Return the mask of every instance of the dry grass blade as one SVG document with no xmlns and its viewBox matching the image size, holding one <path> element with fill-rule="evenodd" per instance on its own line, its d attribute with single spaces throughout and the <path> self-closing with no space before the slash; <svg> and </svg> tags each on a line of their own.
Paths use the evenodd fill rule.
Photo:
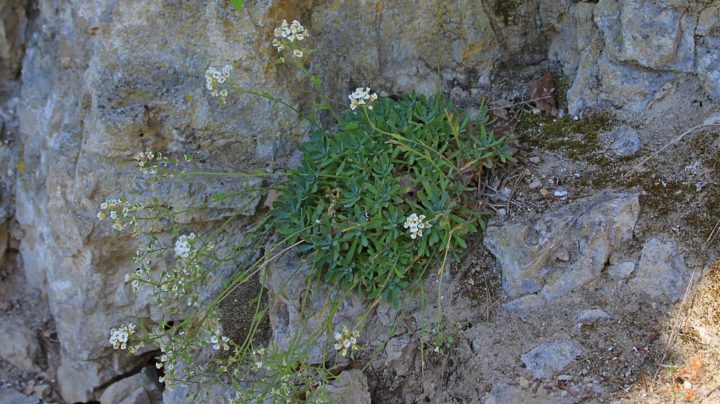
<svg viewBox="0 0 720 404">
<path fill-rule="evenodd" d="M 624 176 L 627 176 L 634 172 L 642 166 L 648 161 L 656 157 L 665 150 L 674 144 L 678 142 L 691 133 L 699 129 L 712 126 L 720 126 L 720 114 L 716 114 L 706 119 L 700 124 L 687 130 L 678 136 L 658 150 L 637 164 L 628 171 Z"/>
<path fill-rule="evenodd" d="M 711 244 L 717 236 L 720 231 L 720 220 L 718 220 L 718 221 L 709 235 L 704 244 L 701 253 L 702 256 L 706 253 L 707 249 Z"/>
</svg>

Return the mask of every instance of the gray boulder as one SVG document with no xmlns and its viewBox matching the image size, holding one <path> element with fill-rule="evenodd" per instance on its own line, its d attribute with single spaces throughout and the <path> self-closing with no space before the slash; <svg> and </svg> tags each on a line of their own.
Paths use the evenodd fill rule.
<svg viewBox="0 0 720 404">
<path fill-rule="evenodd" d="M 31 371 L 35 370 L 35 366 L 34 361 L 37 354 L 40 350 L 39 344 L 35 333 L 20 321 L 15 319 L 4 318 L 0 320 L 0 357 L 7 361 L 16 367 L 24 371 Z"/>
<path fill-rule="evenodd" d="M 483 243 L 497 259 L 502 270 L 502 286 L 508 296 L 515 299 L 522 298 L 532 300 L 533 305 L 537 305 L 538 301 L 553 299 L 566 295 L 592 279 L 602 271 L 611 253 L 631 237 L 639 212 L 638 193 L 607 193 L 589 201 L 579 202 L 546 214 L 534 222 L 488 227 Z M 512 307 L 512 301 L 505 307 Z"/>
<path fill-rule="evenodd" d="M 138 373 L 134 375 L 120 380 L 112 384 L 104 391 L 100 397 L 100 404 L 153 404 L 162 402 L 162 395 L 158 381 L 158 375 L 152 368 L 146 367 Z"/>
<path fill-rule="evenodd" d="M 634 277 L 630 280 L 629 285 L 634 291 L 647 294 L 650 298 L 675 302 L 682 298 L 692 273 L 685 263 L 684 253 L 680 252 L 676 241 L 663 241 L 654 237 L 644 245 L 638 267 Z"/>
<path fill-rule="evenodd" d="M 611 265 L 606 268 L 609 277 L 616 280 L 627 279 L 635 270 L 636 263 L 631 261 L 627 261 L 615 265 Z"/>
<path fill-rule="evenodd" d="M 641 144 L 641 140 L 637 130 L 627 125 L 622 125 L 603 135 L 603 138 L 615 155 L 622 157 L 632 156 L 640 150 Z"/>
<path fill-rule="evenodd" d="M 574 362 L 577 358 L 583 354 L 583 349 L 573 340 L 565 339 L 541 344 L 520 357 L 522 361 L 535 378 L 540 379 L 549 379 L 556 373 L 561 371 Z"/>
</svg>

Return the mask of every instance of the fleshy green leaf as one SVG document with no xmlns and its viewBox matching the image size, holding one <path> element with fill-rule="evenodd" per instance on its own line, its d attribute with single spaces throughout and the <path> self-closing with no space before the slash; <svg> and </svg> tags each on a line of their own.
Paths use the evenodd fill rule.
<svg viewBox="0 0 720 404">
<path fill-rule="evenodd" d="M 244 4 L 245 0 L 230 0 L 233 5 L 236 9 L 236 10 L 241 11 Z"/>
</svg>

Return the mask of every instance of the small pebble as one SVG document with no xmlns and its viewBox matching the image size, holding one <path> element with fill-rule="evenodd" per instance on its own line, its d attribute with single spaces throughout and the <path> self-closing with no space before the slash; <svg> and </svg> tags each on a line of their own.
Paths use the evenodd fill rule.
<svg viewBox="0 0 720 404">
<path fill-rule="evenodd" d="M 557 190 L 554 192 L 554 196 L 560 198 L 564 198 L 568 196 L 568 191 L 564 190 Z"/>
<path fill-rule="evenodd" d="M 505 199 L 509 199 L 510 195 L 512 192 L 513 191 L 509 188 L 506 187 L 502 188 L 500 192 L 501 196 Z"/>
<path fill-rule="evenodd" d="M 528 161 L 531 163 L 535 164 L 539 164 L 541 161 L 542 160 L 538 157 L 530 157 Z"/>
<path fill-rule="evenodd" d="M 533 180 L 529 185 L 529 188 L 533 190 L 542 187 L 542 183 L 540 180 L 536 179 L 537 180 Z"/>
</svg>

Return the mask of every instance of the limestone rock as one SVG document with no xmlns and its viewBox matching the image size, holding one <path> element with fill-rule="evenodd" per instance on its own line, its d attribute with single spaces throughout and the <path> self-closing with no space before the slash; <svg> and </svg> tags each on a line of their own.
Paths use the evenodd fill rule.
<svg viewBox="0 0 720 404">
<path fill-rule="evenodd" d="M 627 113 L 638 113 L 645 109 L 653 99 L 655 94 L 667 83 L 673 79 L 674 74 L 670 72 L 640 69 L 636 67 L 614 61 L 604 53 L 597 60 L 598 77 L 602 78 L 602 85 L 596 101 L 603 105 L 609 105 L 621 109 Z"/>
<path fill-rule="evenodd" d="M 407 1 L 384 2 L 380 13 L 375 2 L 346 2 L 335 0 L 312 10 L 312 25 L 322 59 L 321 77 L 333 94 L 341 95 L 344 102 L 348 88 L 347 77 L 356 77 L 364 83 L 371 83 L 382 91 L 400 93 L 414 91 L 431 96 L 435 91 L 438 78 L 433 65 L 438 55 L 442 55 L 447 82 L 458 81 L 467 86 L 488 85 L 495 62 L 501 55 L 501 50 L 488 13 L 482 3 L 465 0 L 444 2 L 440 9 L 430 4 Z M 438 17 L 448 30 L 440 39 L 431 29 L 438 21 Z M 464 70 L 475 69 L 476 82 L 469 82 Z M 346 54 L 338 49 L 353 49 L 353 61 L 349 64 Z M 522 47 L 527 38 L 516 36 L 517 46 Z M 520 23 L 511 26 L 523 27 Z"/>
<path fill-rule="evenodd" d="M 8 388 L 0 389 L 0 404 L 37 404 L 41 402 L 37 398 L 24 395 L 14 390 Z"/>
<path fill-rule="evenodd" d="M 33 3 L 36 32 L 25 38 L 29 0 L 11 0 L 0 3 L 0 81 L 14 81 L 21 66 L 22 86 L 18 97 L 8 96 L 1 106 L 0 130 L 18 132 L 16 146 L 0 146 L 0 225 L 14 214 L 24 235 L 20 247 L 27 283 L 44 290 L 58 333 L 62 362 L 57 379 L 65 402 L 92 401 L 98 388 L 137 366 L 140 360 L 113 352 L 107 341 L 107 330 L 124 322 L 164 317 L 149 293 L 134 294 L 123 282 L 124 273 L 133 270 L 133 240 L 94 220 L 98 204 L 110 196 L 141 202 L 156 196 L 180 209 L 209 199 L 214 193 L 239 191 L 247 184 L 239 179 L 192 179 L 148 185 L 148 178 L 137 172 L 132 156 L 143 149 L 161 150 L 179 156 L 189 151 L 204 168 L 232 171 L 277 170 L 297 160 L 291 157 L 308 128 L 295 113 L 267 101 L 244 96 L 221 106 L 205 93 L 203 75 L 208 65 L 232 64 L 242 86 L 265 90 L 295 105 L 305 98 L 295 77 L 274 63 L 276 56 L 270 44 L 272 29 L 279 20 L 306 17 L 312 43 L 321 56 L 309 68 L 320 76 L 330 98 L 344 103 L 349 89 L 366 84 L 384 95 L 407 92 L 434 93 L 438 81 L 445 92 L 457 87 L 456 95 L 476 94 L 479 99 L 501 61 L 528 63 L 548 58 L 559 61 L 572 84 L 567 95 L 571 115 L 599 105 L 635 112 L 645 107 L 656 91 L 681 73 L 694 72 L 710 95 L 720 99 L 719 12 L 715 3 L 700 10 L 682 0 L 601 0 L 598 4 L 568 0 L 517 2 L 508 10 L 486 6 L 486 2 L 456 0 L 438 3 L 405 0 L 384 3 L 328 1 L 317 7 L 314 2 L 246 1 L 245 12 L 235 12 L 225 0 L 140 2 L 105 0 L 47 0 Z M 570 252 L 568 262 L 541 255 L 537 246 L 518 248 L 526 257 L 504 271 L 506 291 L 515 298 L 538 302 L 567 293 L 597 273 L 618 241 L 607 230 L 590 229 L 590 216 L 579 213 L 574 216 L 548 217 L 549 222 L 601 235 L 560 237 L 565 228 L 551 230 L 552 242 Z M 286 338 L 299 320 L 295 298 L 287 295 L 279 300 L 270 317 L 279 342 Z M 237 200 L 177 219 L 182 226 L 206 226 L 231 215 L 235 207 L 248 200 Z M 289 262 L 266 282 L 272 293 L 280 294 L 280 282 L 296 262 Z M 348 300 L 336 319 L 340 324 L 355 316 L 357 304 Z M 224 239 L 231 244 L 242 236 L 242 223 Z M 209 284 L 219 284 L 232 268 L 221 269 Z M 632 215 L 608 208 L 604 214 L 630 219 Z M 633 225 L 602 221 L 615 230 Z M 317 292 L 320 300 L 332 295 L 330 289 Z M 251 216 L 256 208 L 252 203 L 242 213 Z M 582 250 L 596 247 L 593 257 Z M 529 268 L 535 258 L 544 263 Z M 17 106 L 5 107 L 15 98 Z"/>
<path fill-rule="evenodd" d="M 705 90 L 716 99 L 720 99 L 720 55 L 717 50 L 720 48 L 720 5 L 711 5 L 701 12 L 698 18 L 698 24 L 696 32 L 697 38 L 697 74 L 703 84 Z"/>
<path fill-rule="evenodd" d="M 20 68 L 26 40 L 25 35 L 26 27 L 28 22 L 26 9 L 27 10 L 29 6 L 29 1 L 25 0 L 10 0 L 4 1 L 0 4 L 0 88 L 7 85 L 6 80 L 15 80 L 19 73 Z"/>
<path fill-rule="evenodd" d="M 209 201 L 212 194 L 243 190 L 245 181 L 228 179 L 168 181 L 150 185 L 131 159 L 136 152 L 149 148 L 179 155 L 190 151 L 199 166 L 213 170 L 250 171 L 283 164 L 306 129 L 294 112 L 247 96 L 222 106 L 206 94 L 203 74 L 208 65 L 234 64 L 238 80 L 245 86 L 261 88 L 292 102 L 284 80 L 270 80 L 275 71 L 272 46 L 265 40 L 272 27 L 257 28 L 253 18 L 269 22 L 267 3 L 258 4 L 250 13 L 235 13 L 225 1 L 178 3 L 171 1 L 154 2 L 70 1 L 41 3 L 38 24 L 43 27 L 28 48 L 22 69 L 23 85 L 19 110 L 23 172 L 18 173 L 16 197 L 17 219 L 25 235 L 21 248 L 28 283 L 47 290 L 48 302 L 57 327 L 62 363 L 58 379 L 63 397 L 67 402 L 90 401 L 99 387 L 136 366 L 138 360 L 114 352 L 107 342 L 109 329 L 123 323 L 143 319 L 159 319 L 163 314 L 148 291 L 134 294 L 123 280 L 124 273 L 133 270 L 134 241 L 128 235 L 115 233 L 94 218 L 99 203 L 111 196 L 135 202 L 149 201 L 155 196 L 180 208 Z M 240 199 L 178 219 L 181 226 L 208 223 L 227 217 L 246 200 Z M 220 270 L 210 285 L 219 286 L 229 267 Z M 230 244 L 239 230 L 233 229 L 224 239 Z M 258 43 L 267 43 L 267 50 L 258 52 L 255 35 Z M 245 38 L 237 32 L 251 33 Z M 245 214 L 254 212 L 252 204 Z"/>
<path fill-rule="evenodd" d="M 341 294 L 330 285 L 308 281 L 309 263 L 303 262 L 293 249 L 271 262 L 264 272 L 261 282 L 271 296 L 271 306 L 268 314 L 273 333 L 273 338 L 279 349 L 288 349 L 291 344 L 298 344 L 298 340 L 310 345 L 308 354 L 310 363 L 318 363 L 324 358 L 323 351 L 332 336 L 325 333 L 311 338 L 312 334 L 321 329 L 330 309 L 330 303 L 339 298 Z M 363 301 L 353 294 L 342 301 L 333 318 L 333 323 L 339 329 L 342 324 L 350 328 L 363 311 Z M 304 332 L 300 335 L 295 335 L 299 332 Z"/>
<path fill-rule="evenodd" d="M 576 321 L 588 323 L 603 320 L 610 320 L 613 318 L 608 313 L 601 309 L 596 308 L 594 309 L 585 309 L 578 313 L 576 317 Z"/>
<path fill-rule="evenodd" d="M 112 384 L 104 391 L 100 397 L 100 404 L 153 404 L 162 402 L 160 389 L 158 383 L 158 375 L 152 368 L 144 368 L 142 371 L 132 376 L 120 380 Z"/>
<path fill-rule="evenodd" d="M 616 265 L 612 265 L 607 267 L 607 272 L 610 277 L 617 280 L 624 279 L 628 278 L 635 270 L 635 262 L 627 261 Z"/>
<path fill-rule="evenodd" d="M 583 350 L 575 341 L 567 339 L 550 342 L 539 345 L 520 357 L 521 359 L 533 376 L 538 379 L 549 379 L 555 374 L 574 362 L 577 358 L 583 354 Z"/>
<path fill-rule="evenodd" d="M 576 116 L 586 109 L 596 104 L 601 84 L 597 62 L 603 50 L 604 45 L 603 38 L 593 20 L 594 16 L 595 5 L 587 2 L 581 2 L 576 4 L 572 10 L 573 19 L 575 22 L 577 35 L 576 42 L 570 45 L 579 50 L 578 64 L 571 87 L 567 90 L 568 111 L 571 115 Z"/>
<path fill-rule="evenodd" d="M 604 140 L 608 143 L 615 155 L 622 157 L 632 156 L 640 150 L 641 142 L 638 132 L 633 128 L 627 125 L 622 125 L 603 135 Z"/>
<path fill-rule="evenodd" d="M 323 402 L 331 402 L 353 404 L 371 404 L 371 398 L 367 382 L 367 378 L 360 369 L 350 369 L 342 372 L 331 384 L 320 387 L 313 395 L 312 397 Z"/>
<path fill-rule="evenodd" d="M 691 272 L 685 263 L 684 254 L 680 252 L 676 241 L 663 241 L 654 237 L 644 245 L 638 267 L 634 277 L 629 283 L 630 288 L 637 292 L 644 293 L 655 299 L 665 299 L 671 302 L 675 302 L 682 298 L 690 278 Z"/>
<path fill-rule="evenodd" d="M 555 212 L 550 212 L 532 223 L 521 223 L 488 227 L 483 243 L 497 259 L 502 270 L 502 284 L 505 292 L 510 298 L 543 299 L 553 299 L 566 295 L 598 275 L 604 267 L 611 253 L 631 237 L 639 212 L 639 202 L 637 193 L 607 193 L 589 201 L 575 203 Z"/>
<path fill-rule="evenodd" d="M 692 72 L 693 68 L 695 17 L 687 13 L 687 0 L 678 0 L 659 2 L 648 0 L 602 0 L 598 5 L 605 17 L 599 26 L 602 30 L 605 38 L 607 51 L 613 60 L 628 63 L 635 63 L 646 68 L 674 70 L 681 72 Z"/>
<path fill-rule="evenodd" d="M 414 351 L 415 345 L 410 343 L 410 338 L 406 335 L 398 337 L 395 337 L 389 340 L 386 346 L 385 353 L 386 357 L 385 364 L 386 368 L 394 370 L 396 375 L 403 376 L 409 372 L 413 367 Z"/>
<path fill-rule="evenodd" d="M 40 349 L 36 334 L 21 322 L 22 321 L 6 318 L 0 320 L 0 357 L 9 362 L 16 367 L 25 371 L 32 371 L 36 368 L 34 362 L 36 356 Z"/>
</svg>

